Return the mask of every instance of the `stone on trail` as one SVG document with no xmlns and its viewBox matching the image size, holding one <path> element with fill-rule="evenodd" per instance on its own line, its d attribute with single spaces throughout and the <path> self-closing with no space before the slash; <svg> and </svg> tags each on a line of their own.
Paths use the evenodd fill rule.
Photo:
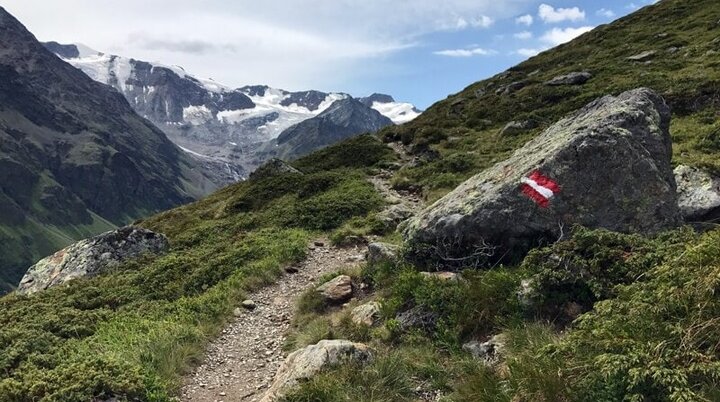
<svg viewBox="0 0 720 402">
<path fill-rule="evenodd" d="M 680 215 L 677 203 L 676 184 L 671 165 L 670 112 L 663 99 L 651 90 L 642 88 L 626 92 L 616 97 L 607 96 L 597 100 L 557 123 L 516 151 L 510 158 L 471 178 L 409 221 L 404 234 L 409 246 L 407 256 L 418 265 L 438 267 L 484 266 L 502 260 L 519 260 L 532 248 L 555 241 L 575 225 L 634 233 L 652 233 L 680 224 Z"/>
<path fill-rule="evenodd" d="M 348 300 L 352 297 L 353 289 L 352 278 L 346 275 L 340 275 L 318 287 L 317 291 L 325 298 L 326 302 L 333 303 L 340 303 Z"/>
<path fill-rule="evenodd" d="M 247 299 L 249 300 L 244 300 L 241 305 L 242 305 L 242 307 L 248 310 L 253 310 L 257 307 L 255 302 L 253 300 Z"/>
<path fill-rule="evenodd" d="M 271 402 L 279 400 L 292 388 L 302 381 L 307 381 L 324 369 L 344 363 L 369 361 L 372 357 L 370 350 L 366 345 L 345 340 L 323 340 L 318 343 L 301 349 L 290 354 L 279 368 L 272 384 L 262 398 L 260 402 Z"/>
<path fill-rule="evenodd" d="M 169 244 L 166 236 L 138 227 L 128 226 L 80 241 L 43 259 L 30 268 L 22 279 L 16 291 L 20 294 L 30 294 L 56 286 L 77 278 L 94 276 L 100 274 L 125 262 L 145 254 L 157 254 L 167 251 Z"/>
</svg>

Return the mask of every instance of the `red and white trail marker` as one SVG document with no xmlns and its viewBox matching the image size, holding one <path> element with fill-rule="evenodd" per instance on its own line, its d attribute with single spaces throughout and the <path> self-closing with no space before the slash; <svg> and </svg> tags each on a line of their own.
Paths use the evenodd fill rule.
<svg viewBox="0 0 720 402">
<path fill-rule="evenodd" d="M 541 207 L 545 208 L 549 206 L 549 200 L 561 191 L 560 186 L 554 181 L 537 171 L 533 171 L 528 177 L 524 177 L 520 180 L 522 181 L 521 190 L 524 194 L 534 201 Z"/>
</svg>

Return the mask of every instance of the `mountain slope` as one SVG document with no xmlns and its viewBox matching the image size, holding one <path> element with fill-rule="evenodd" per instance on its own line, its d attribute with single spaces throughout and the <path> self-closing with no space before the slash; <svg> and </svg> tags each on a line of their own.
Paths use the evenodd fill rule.
<svg viewBox="0 0 720 402">
<path fill-rule="evenodd" d="M 0 8 L 0 177 L 0 198 L 2 205 L 0 216 L 0 281 L 14 283 L 34 260 L 76 240 L 144 215 L 194 200 L 217 188 L 198 166 L 151 124 L 137 115 L 117 92 L 92 80 L 48 51 L 13 17 Z"/>
<path fill-rule="evenodd" d="M 336 366 L 303 383 L 286 400 L 361 400 L 369 395 L 378 400 L 407 401 L 444 399 L 459 401 L 600 401 L 635 400 L 669 401 L 720 400 L 717 376 L 720 304 L 717 295 L 720 272 L 720 231 L 716 228 L 700 236 L 687 227 L 648 239 L 638 235 L 565 228 L 568 232 L 552 245 L 532 252 L 521 266 L 498 266 L 489 271 L 465 270 L 460 277 L 447 273 L 423 275 L 413 266 L 389 263 L 369 267 L 354 278 L 363 290 L 346 308 L 327 306 L 311 291 L 302 298 L 292 338 L 296 347 L 329 336 L 370 343 L 377 357 L 366 365 Z M 178 386 L 177 374 L 196 361 L 206 338 L 220 334 L 219 326 L 245 296 L 240 290 L 251 289 L 304 257 L 310 236 L 322 231 L 333 238 L 384 233 L 376 213 L 383 203 L 365 180 L 389 174 L 396 163 L 388 148 L 365 136 L 337 144 L 293 163 L 303 174 L 271 175 L 231 186 L 200 202 L 160 214 L 140 224 L 169 235 L 174 249 L 167 255 L 131 263 L 124 270 L 59 287 L 29 299 L 12 295 L 0 299 L 0 368 L 0 397 L 11 401 L 112 399 L 171 400 Z M 417 158 L 400 160 L 407 165 L 394 177 L 398 187 L 421 185 L 432 198 L 512 152 L 558 118 L 591 98 L 644 84 L 662 91 L 675 111 L 672 126 L 677 162 L 717 167 L 717 55 L 712 52 L 720 18 L 716 1 L 663 0 L 655 5 L 539 56 L 437 104 L 423 116 L 405 126 L 384 129 L 384 139 L 403 141 Z M 366 297 L 383 302 L 376 329 L 356 326 L 350 318 L 351 310 Z M 664 49 L 668 36 L 681 42 L 687 53 L 658 53 L 650 64 L 626 59 L 651 48 Z M 549 86 L 544 83 L 562 74 L 586 70 L 595 76 L 581 86 Z M 525 309 L 537 297 L 550 311 Z M 387 234 L 386 241 L 398 241 L 397 235 Z M 539 295 L 527 286 L 538 284 Z"/>
<path fill-rule="evenodd" d="M 165 66 L 90 50 L 80 45 L 64 45 L 49 41 L 45 46 L 95 80 L 114 87 L 123 94 L 134 109 L 157 125 L 177 144 L 205 163 L 214 164 L 214 171 L 228 183 L 238 181 L 265 161 L 264 157 L 256 154 L 259 147 L 274 140 L 285 130 L 296 124 L 318 116 L 336 101 L 351 98 L 347 94 L 316 91 L 292 92 L 260 85 L 248 86 L 234 89 L 211 80 L 200 79 L 175 66 Z M 378 110 L 398 124 L 412 120 L 420 114 L 412 104 L 395 102 L 392 97 L 377 94 L 361 100 L 366 108 Z M 359 130 L 355 134 L 367 131 Z"/>
<path fill-rule="evenodd" d="M 276 139 L 265 146 L 262 150 L 270 157 L 291 160 L 308 154 L 314 151 L 336 143 L 362 133 L 375 132 L 385 127 L 392 125 L 392 121 L 375 110 L 364 105 L 360 101 L 350 98 L 335 101 L 332 105 L 316 117 L 306 120 L 291 127 L 281 133 Z"/>
<path fill-rule="evenodd" d="M 419 156 L 440 153 L 431 162 L 404 171 L 395 180 L 396 185 L 408 187 L 421 186 L 433 200 L 445 193 L 463 180 L 501 160 L 562 116 L 601 96 L 615 94 L 642 86 L 656 90 L 668 101 L 673 113 L 674 162 L 720 170 L 720 126 L 717 122 L 717 108 L 720 102 L 720 6 L 713 0 L 695 0 L 689 1 L 663 0 L 607 25 L 602 26 L 568 43 L 547 51 L 493 77 L 478 82 L 434 105 L 415 120 L 405 125 L 387 129 L 383 134 L 387 140 L 403 141 Z M 588 72 L 593 76 L 583 85 L 547 85 L 549 80 L 572 72 Z M 639 61 L 630 59 L 644 52 L 654 52 Z M 511 122 L 519 123 L 514 129 L 503 130 Z"/>
</svg>

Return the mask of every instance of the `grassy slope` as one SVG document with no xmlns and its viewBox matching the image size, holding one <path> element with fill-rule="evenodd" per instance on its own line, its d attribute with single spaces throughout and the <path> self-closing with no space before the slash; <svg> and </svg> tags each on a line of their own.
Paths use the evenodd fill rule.
<svg viewBox="0 0 720 402">
<path fill-rule="evenodd" d="M 673 391 L 688 398 L 717 396 L 716 351 L 710 339 L 717 339 L 715 284 L 710 278 L 717 278 L 717 232 L 701 238 L 681 231 L 654 240 L 597 232 L 582 234 L 550 251 L 584 263 L 593 276 L 577 283 L 578 272 L 557 276 L 554 269 L 529 259 L 524 266 L 503 268 L 485 273 L 465 273 L 469 281 L 462 286 L 424 281 L 412 267 L 386 267 L 361 273 L 386 301 L 385 326 L 371 331 L 350 325 L 347 319 L 331 320 L 316 303 L 299 324 L 294 347 L 324 337 L 344 337 L 371 342 L 384 353 L 371 366 L 345 368 L 317 378 L 297 391 L 290 400 L 334 401 L 342 398 L 379 401 L 415 400 L 415 388 L 444 390 L 456 400 L 548 400 L 614 400 L 629 390 L 665 401 Z M 295 165 L 309 173 L 305 176 L 262 179 L 229 187 L 201 202 L 158 215 L 142 224 L 170 235 L 173 247 L 168 255 L 134 263 L 113 274 L 74 284 L 29 298 L 11 296 L 0 299 L 0 401 L 70 401 L 115 393 L 162 401 L 176 385 L 177 374 L 198 356 L 199 346 L 216 331 L 243 292 L 273 278 L 282 264 L 303 257 L 306 240 L 316 231 L 373 229 L 371 214 L 382 202 L 364 179 L 368 167 L 390 159 L 386 149 L 364 137 L 308 156 Z M 532 59 L 504 74 L 479 83 L 433 107 L 414 123 L 384 131 L 386 137 L 402 139 L 420 153 L 429 146 L 440 151 L 441 158 L 397 174 L 398 185 L 422 185 L 433 199 L 465 178 L 503 158 L 557 118 L 596 97 L 645 84 L 663 92 L 674 107 L 673 134 L 678 162 L 717 167 L 718 133 L 711 107 L 717 94 L 717 56 L 706 53 L 718 44 L 720 11 L 714 1 L 667 0 Z M 583 326 L 562 339 L 543 321 L 553 319 L 544 308 L 534 312 L 530 321 L 514 295 L 518 283 L 530 274 L 544 286 L 542 295 L 565 303 L 592 304 L 607 297 L 611 306 L 586 315 Z M 489 371 L 459 352 L 460 342 L 503 330 L 512 337 L 507 371 Z M 399 331 L 393 313 L 411 304 L 438 312 L 443 318 L 433 333 Z M 589 69 L 596 77 L 583 87 L 549 88 L 541 83 L 561 73 Z M 507 121 L 535 118 L 542 127 L 519 135 L 499 136 L 498 131 Z M 658 49 L 658 57 L 650 64 L 632 64 L 624 58 L 648 49 Z M 496 96 L 495 88 L 526 78 L 530 85 L 511 95 Z M 681 354 L 656 354 L 667 338 L 678 344 Z M 623 316 L 636 313 L 637 328 L 623 327 Z M 638 272 L 645 272 L 640 283 L 616 290 L 615 285 L 635 281 Z M 671 57 L 663 50 L 676 44 L 685 48 Z M 668 271 L 673 267 L 682 267 L 674 278 Z M 630 362 L 620 359 L 626 352 L 635 357 Z M 613 342 L 619 332 L 627 342 Z M 657 382 L 664 374 L 672 381 Z M 612 266 L 612 276 L 602 273 Z"/>
<path fill-rule="evenodd" d="M 141 223 L 145 227 L 166 233 L 171 241 L 171 251 L 163 256 L 133 262 L 110 274 L 88 280 L 77 280 L 67 287 L 57 288 L 29 297 L 10 295 L 0 299 L 0 400 L 10 402 L 84 401 L 115 395 L 152 401 L 165 401 L 176 388 L 179 375 L 186 367 L 200 358 L 205 340 L 214 335 L 246 292 L 273 280 L 282 270 L 282 266 L 304 258 L 307 243 L 315 233 L 336 228 L 352 218 L 365 216 L 381 207 L 383 200 L 365 179 L 367 167 L 393 160 L 392 152 L 374 138 L 366 136 L 352 140 L 341 147 L 330 148 L 296 163 L 307 174 L 267 177 L 231 186 L 202 201 L 160 214 Z"/>
<path fill-rule="evenodd" d="M 442 158 L 419 167 L 407 169 L 396 177 L 396 184 L 401 186 L 422 185 L 431 199 L 436 199 L 470 176 L 505 158 L 514 150 L 563 116 L 598 97 L 642 86 L 653 88 L 664 95 L 674 110 L 672 132 L 674 142 L 675 162 L 720 169 L 720 126 L 716 118 L 717 107 L 720 102 L 720 52 L 720 37 L 720 8 L 715 0 L 664 0 L 608 25 L 602 26 L 571 42 L 540 54 L 499 75 L 473 84 L 464 90 L 436 104 L 416 120 L 403 126 L 387 129 L 383 134 L 388 138 L 405 141 L 421 151 L 429 146 L 439 151 Z M 553 77 L 573 71 L 590 71 L 594 76 L 586 85 L 551 87 L 543 84 Z M 499 131 L 509 122 L 531 119 L 540 124 L 536 129 L 513 135 L 500 135 Z M 628 61 L 627 57 L 649 50 L 658 51 L 649 64 Z M 496 94 L 496 89 L 518 81 L 526 81 L 526 87 L 508 95 Z M 675 54 L 666 51 L 672 47 L 680 48 Z"/>
</svg>

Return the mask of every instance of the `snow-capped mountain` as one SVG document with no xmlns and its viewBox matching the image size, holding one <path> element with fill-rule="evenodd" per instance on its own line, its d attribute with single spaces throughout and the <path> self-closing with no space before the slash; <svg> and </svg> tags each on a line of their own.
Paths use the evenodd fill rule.
<svg viewBox="0 0 720 402">
<path fill-rule="evenodd" d="M 179 67 L 146 62 L 96 51 L 81 45 L 66 45 L 50 42 L 44 45 L 64 60 L 84 72 L 93 79 L 113 87 L 123 94 L 135 110 L 161 128 L 170 139 L 199 161 L 211 166 L 229 182 L 240 180 L 266 160 L 268 154 L 258 151 L 296 125 L 320 115 L 337 101 L 353 98 L 349 94 L 314 91 L 291 92 L 266 86 L 247 86 L 240 88 L 231 88 L 209 79 L 199 79 Z M 412 104 L 395 102 L 391 96 L 375 94 L 365 98 L 356 99 L 365 107 L 376 110 L 395 124 L 401 124 L 416 118 L 420 113 Z M 370 122 L 366 125 L 358 120 L 352 124 L 357 134 L 376 130 L 377 123 Z"/>
</svg>

